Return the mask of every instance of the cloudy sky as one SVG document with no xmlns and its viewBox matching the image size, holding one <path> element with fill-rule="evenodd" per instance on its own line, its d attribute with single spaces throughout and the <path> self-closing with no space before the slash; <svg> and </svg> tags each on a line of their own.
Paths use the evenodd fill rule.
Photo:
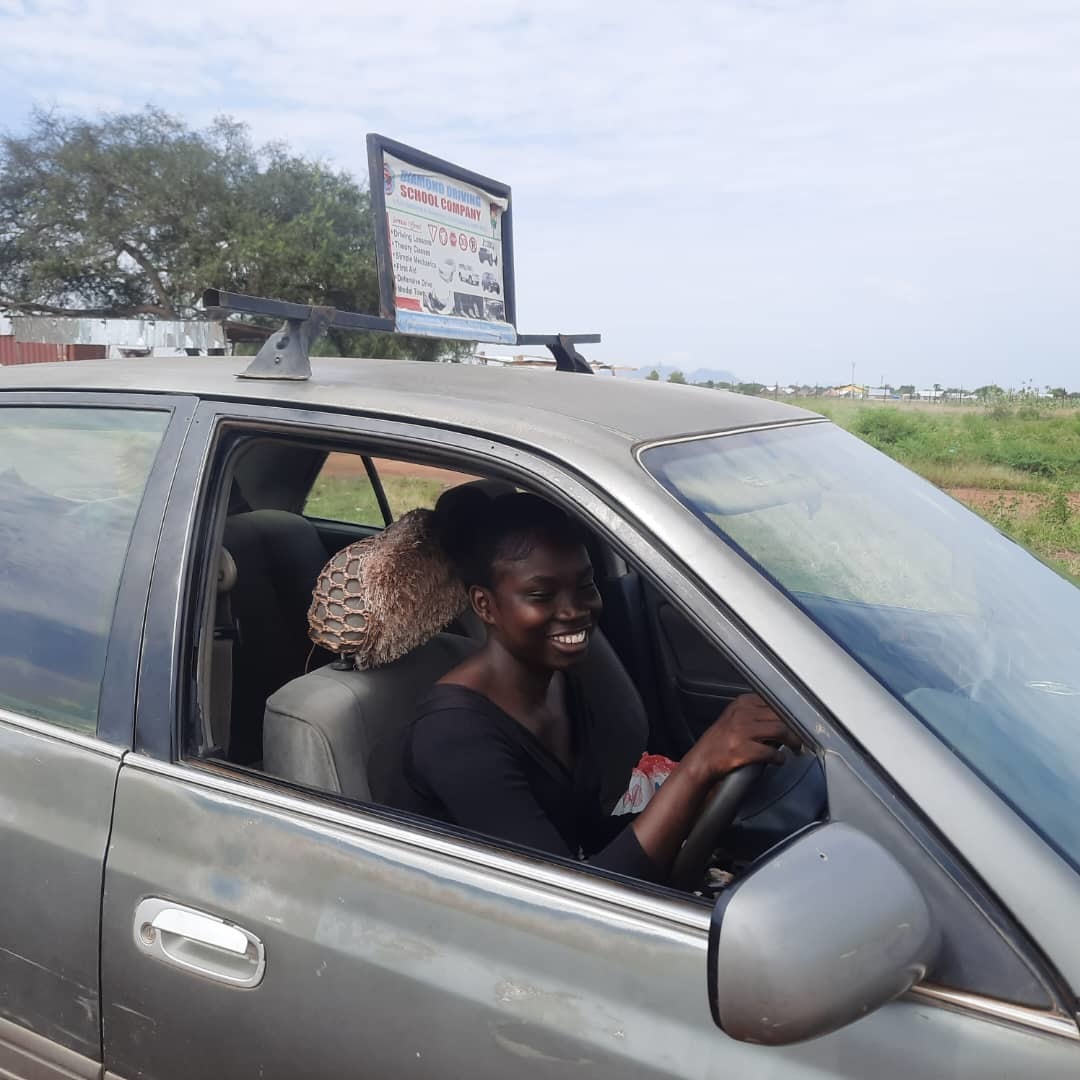
<svg viewBox="0 0 1080 1080">
<path fill-rule="evenodd" d="M 432 2 L 176 0 L 0 0 L 0 128 L 18 132 L 34 103 L 85 113 L 160 105 L 200 125 L 222 111 L 246 120 L 257 139 L 286 139 L 294 148 L 366 175 L 364 133 L 376 130 L 512 184 L 521 330 L 602 330 L 605 342 L 589 355 L 616 363 L 722 368 L 760 382 L 836 382 L 865 381 L 1080 385 L 1080 4 L 1073 0 L 714 0 L 710 2 Z"/>
</svg>

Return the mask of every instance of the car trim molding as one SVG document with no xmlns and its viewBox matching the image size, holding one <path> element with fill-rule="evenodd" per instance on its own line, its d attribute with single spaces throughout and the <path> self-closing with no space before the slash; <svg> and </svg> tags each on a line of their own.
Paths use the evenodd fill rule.
<svg viewBox="0 0 1080 1080">
<path fill-rule="evenodd" d="M 0 708 L 0 723 L 20 728 L 34 734 L 58 740 L 101 755 L 117 759 L 121 759 L 128 748 L 103 741 L 95 736 L 68 728 L 58 723 L 43 720 Z"/>
<path fill-rule="evenodd" d="M 938 1006 L 975 1014 L 983 1017 L 1002 1021 L 1075 1041 L 1080 1041 L 1080 1032 L 1075 1021 L 1065 1016 L 949 988 L 928 984 L 918 984 L 909 992 L 911 996 Z"/>
<path fill-rule="evenodd" d="M 432 855 L 464 862 L 539 886 L 544 886 L 620 908 L 627 915 L 656 919 L 683 933 L 687 942 L 706 950 L 710 909 L 695 902 L 661 898 L 622 884 L 547 863 L 476 845 L 448 836 L 411 829 L 407 826 L 365 813 L 361 807 L 354 811 L 341 810 L 247 782 L 230 779 L 195 764 L 170 764 L 140 754 L 128 754 L 124 767 L 133 767 L 229 795 L 253 801 L 273 809 L 308 818 L 314 822 L 340 826 Z"/>
<path fill-rule="evenodd" d="M 641 455 L 656 447 L 674 445 L 759 431 L 819 424 L 829 424 L 834 423 L 826 416 L 809 416 L 779 421 L 769 421 L 717 431 L 697 433 L 651 440 L 637 444 L 633 450 L 634 457 L 642 468 L 646 468 L 641 460 Z"/>
<path fill-rule="evenodd" d="M 0 1076 L 54 1078 L 58 1080 L 96 1080 L 101 1076 L 102 1064 L 10 1020 L 0 1017 Z"/>
</svg>

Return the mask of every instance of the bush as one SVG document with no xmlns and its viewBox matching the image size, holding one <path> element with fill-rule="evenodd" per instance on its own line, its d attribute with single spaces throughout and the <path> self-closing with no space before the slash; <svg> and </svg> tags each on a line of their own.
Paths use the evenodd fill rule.
<svg viewBox="0 0 1080 1080">
<path fill-rule="evenodd" d="M 853 432 L 877 447 L 894 447 L 900 443 L 914 439 L 920 434 L 922 426 L 916 417 L 892 408 L 869 408 L 860 413 L 852 426 Z"/>
</svg>

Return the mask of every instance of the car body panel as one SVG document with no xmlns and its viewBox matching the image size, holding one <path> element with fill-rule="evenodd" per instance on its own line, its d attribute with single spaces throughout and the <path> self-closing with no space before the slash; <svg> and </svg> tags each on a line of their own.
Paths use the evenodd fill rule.
<svg viewBox="0 0 1080 1080">
<path fill-rule="evenodd" d="M 397 825 L 375 815 L 318 808 L 201 770 L 128 757 L 120 778 L 107 882 L 103 942 L 106 1038 L 110 1070 L 167 1080 L 196 1075 L 251 1076 L 277 1080 L 303 1075 L 437 1078 L 570 1077 L 865 1077 L 870 1074 L 1006 1078 L 1024 1072 L 1051 1080 L 1075 1075 L 1080 1044 L 907 999 L 819 1040 L 783 1049 L 732 1042 L 713 1025 L 703 985 L 709 908 L 689 902 L 641 899 L 631 888 L 548 866 L 542 876 L 533 861 Z M 266 974 L 257 989 L 241 991 L 164 965 L 136 949 L 131 930 L 135 907 L 146 895 L 160 895 L 233 922 L 263 940 Z"/>
<path fill-rule="evenodd" d="M 237 380 L 243 358 L 192 357 L 183 359 L 85 361 L 63 365 L 25 365 L 0 370 L 0 390 L 22 388 L 142 391 L 250 401 L 270 408 L 287 406 L 392 416 L 486 433 L 558 453 L 564 438 L 590 452 L 623 456 L 629 443 L 694 432 L 728 430 L 761 424 L 812 418 L 817 415 L 779 402 L 721 391 L 596 376 L 579 380 L 570 386 L 552 372 L 450 364 L 421 364 L 406 360 L 312 357 L 312 377 L 309 381 Z"/>
<path fill-rule="evenodd" d="M 100 1013 L 98 967 L 99 920 L 102 873 L 120 752 L 92 738 L 51 728 L 46 724 L 0 711 L 0 847 L 5 871 L 0 896 L 0 1017 L 88 1058 L 100 1058 Z"/>
</svg>

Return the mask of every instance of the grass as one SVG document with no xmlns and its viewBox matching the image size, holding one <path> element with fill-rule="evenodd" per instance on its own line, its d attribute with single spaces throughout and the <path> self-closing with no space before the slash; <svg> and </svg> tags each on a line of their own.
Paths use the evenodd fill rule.
<svg viewBox="0 0 1080 1080">
<path fill-rule="evenodd" d="M 835 422 L 946 490 L 975 489 L 1000 492 L 998 499 L 972 498 L 973 492 L 961 490 L 957 493 L 1000 529 L 1080 585 L 1080 447 L 1080 410 L 1032 405 L 954 408 L 898 406 L 847 400 L 810 399 L 799 403 L 831 417 Z"/>
<path fill-rule="evenodd" d="M 384 522 L 374 491 L 365 476 L 322 476 L 316 481 L 303 512 L 309 515 L 333 520 L 381 527 Z M 395 520 L 408 510 L 420 507 L 431 508 L 447 485 L 436 480 L 406 476 L 383 476 L 382 483 Z"/>
</svg>

